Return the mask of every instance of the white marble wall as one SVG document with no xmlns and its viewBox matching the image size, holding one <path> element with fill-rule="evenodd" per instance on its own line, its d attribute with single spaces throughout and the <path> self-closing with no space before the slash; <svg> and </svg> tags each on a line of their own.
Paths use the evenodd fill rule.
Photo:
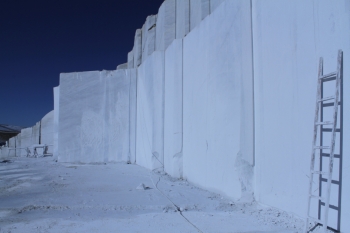
<svg viewBox="0 0 350 233">
<path fill-rule="evenodd" d="M 190 0 L 190 30 L 193 30 L 196 26 L 200 24 L 200 23 L 204 18 L 210 14 L 210 0 Z"/>
<path fill-rule="evenodd" d="M 21 155 L 21 133 L 20 133 L 15 137 L 16 143 L 16 151 L 15 155 L 16 157 L 20 157 Z"/>
<path fill-rule="evenodd" d="M 164 51 L 155 51 L 152 55 L 147 58 L 144 63 L 142 63 L 138 69 L 137 92 L 137 119 L 136 128 L 137 126 L 136 135 L 136 163 L 147 168 L 152 169 L 158 168 L 163 169 L 164 160 L 163 153 L 164 148 L 163 147 L 163 132 L 164 96 Z"/>
<path fill-rule="evenodd" d="M 47 153 L 49 154 L 53 154 L 54 148 L 54 110 L 48 113 L 42 118 L 41 123 L 40 140 L 40 144 L 44 144 L 48 145 L 48 148 Z"/>
<path fill-rule="evenodd" d="M 134 64 L 133 67 L 136 68 L 141 64 L 142 60 L 142 31 L 141 29 L 137 29 L 135 33 L 134 43 L 133 52 L 133 60 Z"/>
<path fill-rule="evenodd" d="M 21 141 L 21 147 L 24 148 L 30 147 L 33 143 L 32 137 L 33 135 L 33 131 L 32 127 L 28 127 L 30 128 L 25 128 L 21 130 L 21 135 L 20 133 Z M 25 149 L 21 149 L 23 150 L 20 150 L 20 156 L 23 157 L 27 156 L 27 153 Z"/>
<path fill-rule="evenodd" d="M 54 158 L 58 158 L 58 142 L 59 124 L 59 89 L 59 85 L 58 87 L 54 87 L 54 140 L 53 145 L 54 143 L 53 150 L 53 156 Z"/>
<path fill-rule="evenodd" d="M 129 154 L 129 102 L 130 80 L 126 74 L 126 70 L 116 70 L 114 71 L 97 71 L 61 74 L 60 79 L 59 120 L 59 127 L 58 160 L 62 162 L 87 162 L 127 161 Z"/>
<path fill-rule="evenodd" d="M 128 161 L 132 163 L 136 163 L 136 117 L 137 111 L 136 107 L 137 101 L 137 85 L 136 87 L 137 81 L 137 69 L 129 69 L 125 71 L 128 79 L 129 77 L 130 81 L 129 102 L 129 156 Z"/>
<path fill-rule="evenodd" d="M 128 69 L 130 69 L 134 68 L 134 57 L 133 50 L 129 52 L 127 56 L 128 65 Z"/>
<path fill-rule="evenodd" d="M 243 92 L 246 91 L 245 80 L 252 80 L 252 69 L 251 43 L 247 43 L 251 39 L 249 1 L 226 1 L 217 8 L 210 17 L 206 18 L 184 38 L 183 53 L 183 177 L 198 185 L 224 194 L 232 198 L 252 198 L 252 189 L 253 169 L 246 158 L 252 158 L 253 154 L 243 155 L 241 142 L 242 138 L 241 131 L 248 130 L 242 122 L 245 115 L 243 105 Z M 253 137 L 246 143 L 253 147 Z"/>
<path fill-rule="evenodd" d="M 176 30 L 176 13 L 175 15 L 176 7 L 176 0 L 165 0 L 161 6 L 160 6 L 157 17 L 156 28 L 156 50 L 163 51 L 168 47 L 175 38 Z"/>
<path fill-rule="evenodd" d="M 182 66 L 183 62 L 183 39 L 175 39 L 165 52 L 165 85 L 164 132 L 164 171 L 170 175 L 177 178 L 182 178 L 183 174 L 183 147 L 182 143 L 183 137 L 183 110 L 182 112 L 183 101 L 182 88 L 183 70 Z"/>
<path fill-rule="evenodd" d="M 176 3 L 176 39 L 181 39 L 183 38 L 189 33 L 190 29 L 190 0 L 177 0 Z"/>
<path fill-rule="evenodd" d="M 32 128 L 32 140 L 31 144 L 39 144 L 40 140 L 41 131 L 40 133 L 41 125 L 41 121 L 37 122 Z"/>
<path fill-rule="evenodd" d="M 226 0 L 210 0 L 210 13 L 214 12 L 219 5 Z"/>
<path fill-rule="evenodd" d="M 346 119 L 350 119 L 350 96 L 348 91 L 350 73 L 348 68 L 350 64 L 349 56 L 350 52 L 350 16 L 349 12 L 350 2 L 345 0 L 333 2 L 327 1 L 307 1 L 297 0 L 265 1 L 253 0 L 254 67 L 255 85 L 255 125 L 256 183 L 255 196 L 258 201 L 296 214 L 305 218 L 306 214 L 311 150 L 312 144 L 313 124 L 316 95 L 319 56 L 324 58 L 324 73 L 328 73 L 336 70 L 338 49 L 342 49 L 344 53 L 344 123 L 343 166 L 342 207 L 341 232 L 350 232 L 350 199 L 350 184 L 346 181 L 350 176 L 350 169 L 343 169 L 350 166 L 350 144 L 345 142 L 350 141 L 350 123 Z M 330 210 L 330 225 L 336 228 L 335 211 Z M 332 185 L 332 196 L 339 191 Z M 316 215 L 317 206 L 313 204 L 312 213 Z M 336 166 L 340 160 L 336 159 L 334 165 Z"/>
<path fill-rule="evenodd" d="M 16 156 L 16 149 L 15 151 L 16 145 L 16 137 L 13 137 L 9 139 L 9 148 L 11 148 L 11 150 L 9 152 L 9 156 Z"/>
<path fill-rule="evenodd" d="M 128 67 L 128 63 L 125 63 L 118 65 L 116 69 L 118 70 L 121 69 L 127 69 Z"/>
<path fill-rule="evenodd" d="M 156 29 L 157 15 L 151 15 L 146 18 L 146 21 L 142 28 L 142 62 L 144 62 L 147 58 L 150 55 L 155 51 L 156 33 Z"/>
</svg>

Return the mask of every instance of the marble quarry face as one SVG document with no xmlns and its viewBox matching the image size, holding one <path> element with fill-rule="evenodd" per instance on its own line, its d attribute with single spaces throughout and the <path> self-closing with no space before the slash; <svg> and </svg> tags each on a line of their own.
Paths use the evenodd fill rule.
<svg viewBox="0 0 350 233">
<path fill-rule="evenodd" d="M 96 162 L 119 161 L 127 161 L 129 154 L 129 135 L 130 89 L 131 79 L 127 74 L 126 70 L 116 70 L 114 71 L 97 71 L 61 74 L 60 79 L 60 87 L 58 141 L 58 160 L 62 162 L 83 162 L 87 163 Z"/>
<path fill-rule="evenodd" d="M 46 152 L 49 154 L 53 154 L 54 146 L 54 111 L 51 111 L 44 116 L 41 121 L 41 129 L 40 140 L 40 144 L 44 144 L 48 145 L 48 149 Z"/>
<path fill-rule="evenodd" d="M 137 101 L 136 144 L 136 163 L 147 168 L 152 169 L 163 168 L 164 160 L 163 149 L 163 127 L 164 117 L 163 113 L 164 109 L 164 53 L 161 51 L 157 51 L 150 55 L 146 60 L 138 69 L 137 86 Z"/>
<path fill-rule="evenodd" d="M 20 148 L 28 147 L 39 139 L 45 141 L 46 129 L 53 133 L 53 154 L 62 162 L 95 163 L 113 161 L 131 162 L 153 170 L 162 170 L 175 178 L 183 178 L 199 186 L 237 200 L 258 202 L 305 217 L 306 202 L 316 90 L 318 60 L 321 56 L 325 59 L 324 73 L 336 71 L 337 50 L 342 49 L 345 54 L 350 54 L 350 31 L 349 0 L 340 0 L 335 3 L 320 0 L 316 4 L 310 0 L 251 1 L 235 0 L 164 0 L 157 14 L 148 17 L 142 27 L 135 32 L 133 48 L 127 55 L 127 60 L 114 71 L 95 71 L 60 74 L 60 87 L 54 89 L 55 102 L 53 115 L 48 122 L 25 129 L 9 143 L 16 147 L 15 156 L 23 156 L 27 153 Z M 350 208 L 343 208 L 339 219 L 334 211 L 330 213 L 330 223 L 333 228 L 340 222 L 342 231 L 350 233 Z M 350 96 L 347 90 L 350 74 L 348 69 L 344 69 L 344 119 L 350 119 Z M 341 192 L 337 191 L 332 194 L 331 203 L 335 205 L 339 196 L 350 197 L 350 184 L 343 180 Z M 343 142 L 350 141 L 350 122 L 343 120 Z M 350 143 L 343 143 L 343 155 L 350 155 Z M 344 156 L 342 163 L 343 168 L 350 166 L 350 159 Z M 342 177 L 350 178 L 350 169 L 343 169 Z M 350 199 L 342 198 L 342 206 L 350 206 Z M 349 61 L 344 54 L 344 67 L 350 67 Z M 313 204 L 314 214 L 318 207 Z"/>
</svg>

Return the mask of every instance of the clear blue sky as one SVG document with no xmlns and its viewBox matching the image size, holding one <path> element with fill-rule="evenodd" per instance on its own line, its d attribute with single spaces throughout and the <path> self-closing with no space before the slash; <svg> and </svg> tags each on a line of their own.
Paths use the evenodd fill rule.
<svg viewBox="0 0 350 233">
<path fill-rule="evenodd" d="M 118 64 L 126 63 L 127 54 L 133 47 L 134 36 L 136 28 L 141 28 L 147 16 L 156 13 L 163 0 L 98 0 L 94 1 L 88 0 L 83 1 L 77 0 L 26 1 L 2 0 L 0 4 L 0 108 L 0 124 L 10 124 L 28 127 L 33 125 L 47 113 L 53 109 L 53 87 L 59 86 L 59 74 L 63 72 L 70 72 L 96 70 L 114 70 Z"/>
</svg>

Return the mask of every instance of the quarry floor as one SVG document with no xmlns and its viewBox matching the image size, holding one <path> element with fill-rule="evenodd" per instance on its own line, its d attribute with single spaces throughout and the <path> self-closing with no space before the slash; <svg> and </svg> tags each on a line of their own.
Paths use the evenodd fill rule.
<svg viewBox="0 0 350 233">
<path fill-rule="evenodd" d="M 184 180 L 173 179 L 162 172 L 150 171 L 139 166 L 123 163 L 115 163 L 86 165 L 80 164 L 64 164 L 55 162 L 50 156 L 45 158 L 10 158 L 8 163 L 0 163 L 0 232 L 110 232 L 203 232 L 207 233 L 236 232 L 302 232 L 303 221 L 281 211 L 268 207 L 264 207 L 256 203 L 246 203 L 234 202 L 217 194 L 206 191 L 196 187 Z M 146 189 L 136 189 L 141 184 L 145 184 Z"/>
</svg>

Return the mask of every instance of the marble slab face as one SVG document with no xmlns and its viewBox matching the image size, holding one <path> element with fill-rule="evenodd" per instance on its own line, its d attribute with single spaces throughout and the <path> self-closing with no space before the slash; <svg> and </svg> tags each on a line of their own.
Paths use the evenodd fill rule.
<svg viewBox="0 0 350 233">
<path fill-rule="evenodd" d="M 127 57 L 128 63 L 128 69 L 132 69 L 134 66 L 134 57 L 133 50 L 129 52 Z"/>
<path fill-rule="evenodd" d="M 117 70 L 113 71 L 97 71 L 74 73 L 60 74 L 60 81 L 59 122 L 59 142 L 58 147 L 59 153 L 58 160 L 62 162 L 81 162 L 85 163 L 115 161 L 127 161 L 129 153 L 129 100 L 130 80 L 126 74 L 126 70 Z"/>
<path fill-rule="evenodd" d="M 210 0 L 210 13 L 214 12 L 217 7 L 223 2 L 226 0 Z"/>
<path fill-rule="evenodd" d="M 130 81 L 129 104 L 129 154 L 128 161 L 132 163 L 136 162 L 136 114 L 137 96 L 137 85 L 136 87 L 137 81 L 137 69 L 130 69 L 126 70 L 126 75 L 127 77 Z"/>
<path fill-rule="evenodd" d="M 9 148 L 5 146 L 1 146 L 3 147 L 0 147 L 0 158 L 3 159 L 8 157 L 9 155 Z"/>
<path fill-rule="evenodd" d="M 200 24 L 200 23 L 204 18 L 210 14 L 210 1 L 208 0 L 190 0 L 190 30 L 193 30 L 196 26 Z"/>
<path fill-rule="evenodd" d="M 53 157 L 56 158 L 58 157 L 58 142 L 59 124 L 59 85 L 58 87 L 54 87 L 54 140 L 53 145 L 54 143 L 53 150 Z"/>
<path fill-rule="evenodd" d="M 189 33 L 190 29 L 190 0 L 183 0 L 179 1 L 176 1 L 176 39 L 181 39 L 183 38 Z"/>
<path fill-rule="evenodd" d="M 156 28 L 157 15 L 151 15 L 146 18 L 146 21 L 142 28 L 142 62 L 151 54 L 155 51 Z"/>
<path fill-rule="evenodd" d="M 156 35 L 156 50 L 165 51 L 166 49 L 171 43 L 175 38 L 176 30 L 176 0 L 165 0 L 159 9 L 157 18 Z"/>
<path fill-rule="evenodd" d="M 41 137 L 40 144 L 44 144 L 48 145 L 48 148 L 47 153 L 49 154 L 53 154 L 54 144 L 54 110 L 45 115 L 42 119 L 41 122 Z"/>
<path fill-rule="evenodd" d="M 39 144 L 40 142 L 40 134 L 41 134 L 40 130 L 41 126 L 41 122 L 40 121 L 36 123 L 32 128 L 32 140 L 31 144 Z"/>
<path fill-rule="evenodd" d="M 164 51 L 154 51 L 138 69 L 137 92 L 137 101 L 136 146 L 136 163 L 149 169 L 159 169 L 163 170 L 164 159 L 163 154 L 164 147 L 163 140 L 163 131 L 164 87 Z"/>
<path fill-rule="evenodd" d="M 17 157 L 20 157 L 21 155 L 21 133 L 20 133 L 15 137 L 16 143 L 16 152 L 15 156 Z"/>
<path fill-rule="evenodd" d="M 183 115 L 182 106 L 183 102 L 182 87 L 182 71 L 183 73 L 182 65 L 183 61 L 182 44 L 183 46 L 182 39 L 175 39 L 165 52 L 165 87 L 164 132 L 164 171 L 170 175 L 177 178 L 182 178 L 183 172 L 183 158 L 182 143 L 183 125 L 182 119 Z"/>
<path fill-rule="evenodd" d="M 118 65 L 116 69 L 118 70 L 121 69 L 127 69 L 128 67 L 128 63 L 125 63 Z"/>
<path fill-rule="evenodd" d="M 30 128 L 25 128 L 21 130 L 21 147 L 23 148 L 27 148 L 31 146 L 32 144 L 32 140 L 33 132 L 32 127 L 28 127 Z M 22 149 L 20 153 L 20 156 L 23 157 L 27 156 L 27 153 L 25 149 Z"/>
<path fill-rule="evenodd" d="M 11 148 L 11 150 L 9 150 L 9 151 L 9 156 L 16 156 L 16 149 L 15 151 L 16 145 L 16 137 L 13 137 L 9 139 L 9 149 Z"/>
<path fill-rule="evenodd" d="M 253 168 L 242 157 L 252 155 L 242 155 L 241 146 L 242 108 L 243 101 L 242 96 L 242 79 L 252 79 L 251 70 L 252 65 L 251 46 L 246 41 L 250 42 L 251 34 L 249 30 L 249 12 L 244 11 L 250 9 L 249 1 L 225 1 L 211 16 L 206 18 L 184 38 L 183 52 L 183 175 L 185 179 L 207 189 L 222 193 L 232 198 L 241 198 L 247 193 L 246 189 L 252 192 Z M 254 146 L 252 140 L 250 146 Z M 250 192 L 251 198 L 254 193 Z"/>
<path fill-rule="evenodd" d="M 133 50 L 134 60 L 134 66 L 132 67 L 136 68 L 141 64 L 142 60 L 142 31 L 141 29 L 137 29 L 135 33 L 134 44 Z"/>
<path fill-rule="evenodd" d="M 13 148 L 16 147 L 16 141 L 15 137 L 13 137 L 9 139 L 9 147 Z"/>
</svg>

